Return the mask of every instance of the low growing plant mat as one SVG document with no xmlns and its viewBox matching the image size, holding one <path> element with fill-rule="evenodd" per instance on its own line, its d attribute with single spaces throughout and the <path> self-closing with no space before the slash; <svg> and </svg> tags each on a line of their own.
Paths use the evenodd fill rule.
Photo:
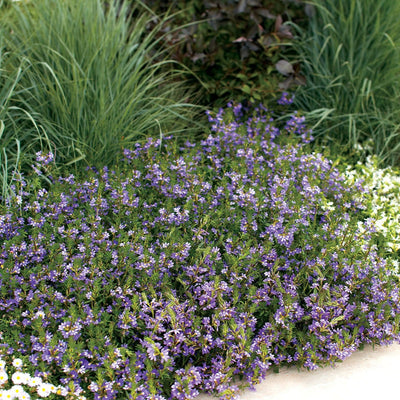
<svg viewBox="0 0 400 400">
<path fill-rule="evenodd" d="M 381 344 L 399 340 L 399 278 L 394 264 L 380 256 L 374 227 L 359 194 L 364 190 L 360 183 L 348 184 L 345 178 L 324 155 L 309 152 L 308 142 L 312 139 L 299 113 L 278 124 L 275 115 L 261 106 L 249 109 L 239 104 L 230 104 L 215 115 L 208 113 L 213 133 L 198 144 L 187 142 L 179 148 L 170 138 L 152 139 L 124 151 L 124 166 L 119 170 L 88 168 L 86 180 L 79 180 L 72 175 L 52 176 L 53 155 L 38 153 L 36 169 L 39 176 L 28 185 L 21 176 L 15 182 L 15 198 L 1 209 L 0 220 L 0 331 L 2 335 L 1 357 L 8 366 L 17 358 L 24 364 L 25 372 L 50 382 L 68 398 L 105 399 L 193 399 L 200 392 L 213 393 L 221 399 L 234 399 L 240 387 L 257 384 L 269 369 L 291 364 L 312 369 L 342 360 L 366 343 Z M 50 191 L 41 186 L 41 173 L 54 181 Z"/>
</svg>

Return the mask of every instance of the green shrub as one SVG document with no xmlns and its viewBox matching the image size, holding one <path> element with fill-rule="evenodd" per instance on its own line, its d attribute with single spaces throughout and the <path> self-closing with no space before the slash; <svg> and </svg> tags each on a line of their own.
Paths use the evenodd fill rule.
<svg viewBox="0 0 400 400">
<path fill-rule="evenodd" d="M 307 86 L 298 88 L 295 101 L 295 108 L 307 112 L 307 120 L 314 125 L 314 135 L 329 145 L 339 143 L 349 151 L 358 143 L 373 141 L 373 150 L 384 162 L 394 164 L 399 162 L 400 148 L 400 115 L 399 66 L 400 26 L 398 22 L 400 3 L 392 0 L 375 1 L 371 0 L 327 0 L 323 2 L 312 1 L 316 13 L 310 20 L 308 30 L 303 30 L 299 39 L 293 42 L 293 48 L 297 51 L 302 71 L 306 78 Z"/>
<path fill-rule="evenodd" d="M 100 0 L 79 1 L 35 0 L 28 5 L 18 3 L 13 10 L 14 18 L 6 20 L 5 46 L 13 56 L 13 63 L 7 72 L 12 74 L 12 68 L 22 64 L 22 72 L 17 83 L 15 104 L 22 104 L 27 111 L 35 115 L 35 121 L 41 132 L 46 132 L 48 149 L 54 152 L 58 165 L 76 165 L 76 170 L 83 165 L 114 165 L 118 160 L 118 154 L 121 150 L 150 135 L 173 133 L 177 136 L 184 135 L 190 125 L 191 135 L 195 134 L 198 124 L 194 116 L 200 110 L 185 101 L 189 93 L 182 80 L 176 80 L 183 75 L 170 61 L 164 59 L 167 53 L 156 49 L 156 29 L 151 33 L 145 32 L 149 16 L 140 8 L 134 23 L 128 22 L 128 7 L 111 2 L 105 11 Z M 19 140 L 22 146 L 26 146 L 25 138 L 11 123 L 4 127 L 9 138 Z M 36 151 L 41 150 L 40 146 L 36 146 Z"/>
</svg>

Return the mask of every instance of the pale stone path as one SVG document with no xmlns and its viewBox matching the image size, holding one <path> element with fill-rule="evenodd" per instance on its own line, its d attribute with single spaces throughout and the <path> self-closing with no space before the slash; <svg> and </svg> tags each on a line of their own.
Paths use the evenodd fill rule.
<svg viewBox="0 0 400 400">
<path fill-rule="evenodd" d="M 375 346 L 375 350 L 370 346 L 366 346 L 363 350 L 357 351 L 344 361 L 332 367 L 321 368 L 311 372 L 304 370 L 299 371 L 295 368 L 284 368 L 277 374 L 271 372 L 263 382 L 256 386 L 256 391 L 245 390 L 240 396 L 240 400 L 354 400 L 373 400 L 400 399 L 400 344 L 393 344 L 389 346 Z M 195 400 L 207 400 L 216 399 L 210 396 L 202 394 Z"/>
</svg>

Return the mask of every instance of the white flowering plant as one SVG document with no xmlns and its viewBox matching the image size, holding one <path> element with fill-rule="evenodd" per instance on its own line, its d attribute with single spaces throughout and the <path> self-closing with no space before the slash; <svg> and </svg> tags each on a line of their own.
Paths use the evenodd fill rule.
<svg viewBox="0 0 400 400">
<path fill-rule="evenodd" d="M 28 373 L 24 371 L 24 363 L 22 359 L 14 357 L 7 369 L 7 364 L 5 357 L 0 354 L 0 400 L 30 400 L 28 399 L 35 400 L 42 398 L 54 399 L 62 397 L 69 399 L 86 400 L 82 395 L 78 399 L 74 396 L 72 396 L 68 388 L 50 383 L 45 381 L 39 376 L 32 376 Z"/>
<path fill-rule="evenodd" d="M 360 161 L 353 165 L 349 165 L 345 167 L 344 174 L 350 184 L 361 180 L 366 192 L 360 193 L 360 197 L 364 197 L 366 208 L 365 212 L 371 220 L 382 239 L 380 245 L 382 251 L 392 258 L 394 258 L 394 266 L 398 267 L 398 261 L 396 260 L 400 254 L 400 171 L 393 167 L 387 167 L 383 168 L 379 167 L 379 159 L 375 156 L 368 156 L 365 162 Z"/>
<path fill-rule="evenodd" d="M 350 155 L 343 156 L 337 149 L 322 145 L 319 149 L 324 155 L 333 160 L 333 164 L 343 175 L 346 179 L 346 183 L 350 185 L 359 184 L 362 189 L 359 193 L 358 200 L 363 203 L 364 210 L 363 214 L 364 220 L 368 220 L 368 225 L 373 225 L 380 239 L 377 243 L 382 255 L 386 258 L 390 258 L 390 264 L 398 269 L 400 262 L 400 168 L 395 166 L 382 166 L 382 160 L 374 154 L 373 146 L 374 144 L 372 140 L 368 140 L 363 143 L 358 143 L 353 146 L 353 150 Z M 361 220 L 358 224 L 360 231 L 365 232 L 365 227 Z M 333 204 L 322 204 L 323 209 L 330 209 Z"/>
</svg>

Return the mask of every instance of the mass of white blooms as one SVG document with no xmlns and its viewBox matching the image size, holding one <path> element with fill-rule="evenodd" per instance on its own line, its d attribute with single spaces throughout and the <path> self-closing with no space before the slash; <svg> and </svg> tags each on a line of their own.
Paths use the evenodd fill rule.
<svg viewBox="0 0 400 400">
<path fill-rule="evenodd" d="M 363 180 L 363 186 L 370 192 L 366 196 L 367 204 L 370 216 L 374 221 L 377 231 L 381 233 L 385 236 L 385 241 L 386 251 L 391 252 L 397 252 L 400 248 L 400 171 L 390 167 L 384 168 L 379 168 L 377 158 L 372 156 L 368 156 L 365 163 L 358 162 L 355 166 L 348 166 L 345 172 L 345 174 L 349 182 L 354 182 L 359 180 Z"/>
<path fill-rule="evenodd" d="M 15 368 L 13 374 L 6 370 L 6 362 L 0 355 L 0 400 L 4 399 L 11 400 L 31 400 L 48 397 L 53 394 L 64 397 L 69 394 L 68 389 L 62 386 L 56 386 L 50 383 L 45 382 L 39 377 L 33 377 L 22 371 L 24 364 L 20 358 L 14 358 L 11 365 Z M 77 400 L 85 400 L 85 396 L 76 396 Z M 10 383 L 14 384 L 6 390 L 6 386 L 10 384 Z M 27 386 L 24 389 L 23 385 Z"/>
</svg>

